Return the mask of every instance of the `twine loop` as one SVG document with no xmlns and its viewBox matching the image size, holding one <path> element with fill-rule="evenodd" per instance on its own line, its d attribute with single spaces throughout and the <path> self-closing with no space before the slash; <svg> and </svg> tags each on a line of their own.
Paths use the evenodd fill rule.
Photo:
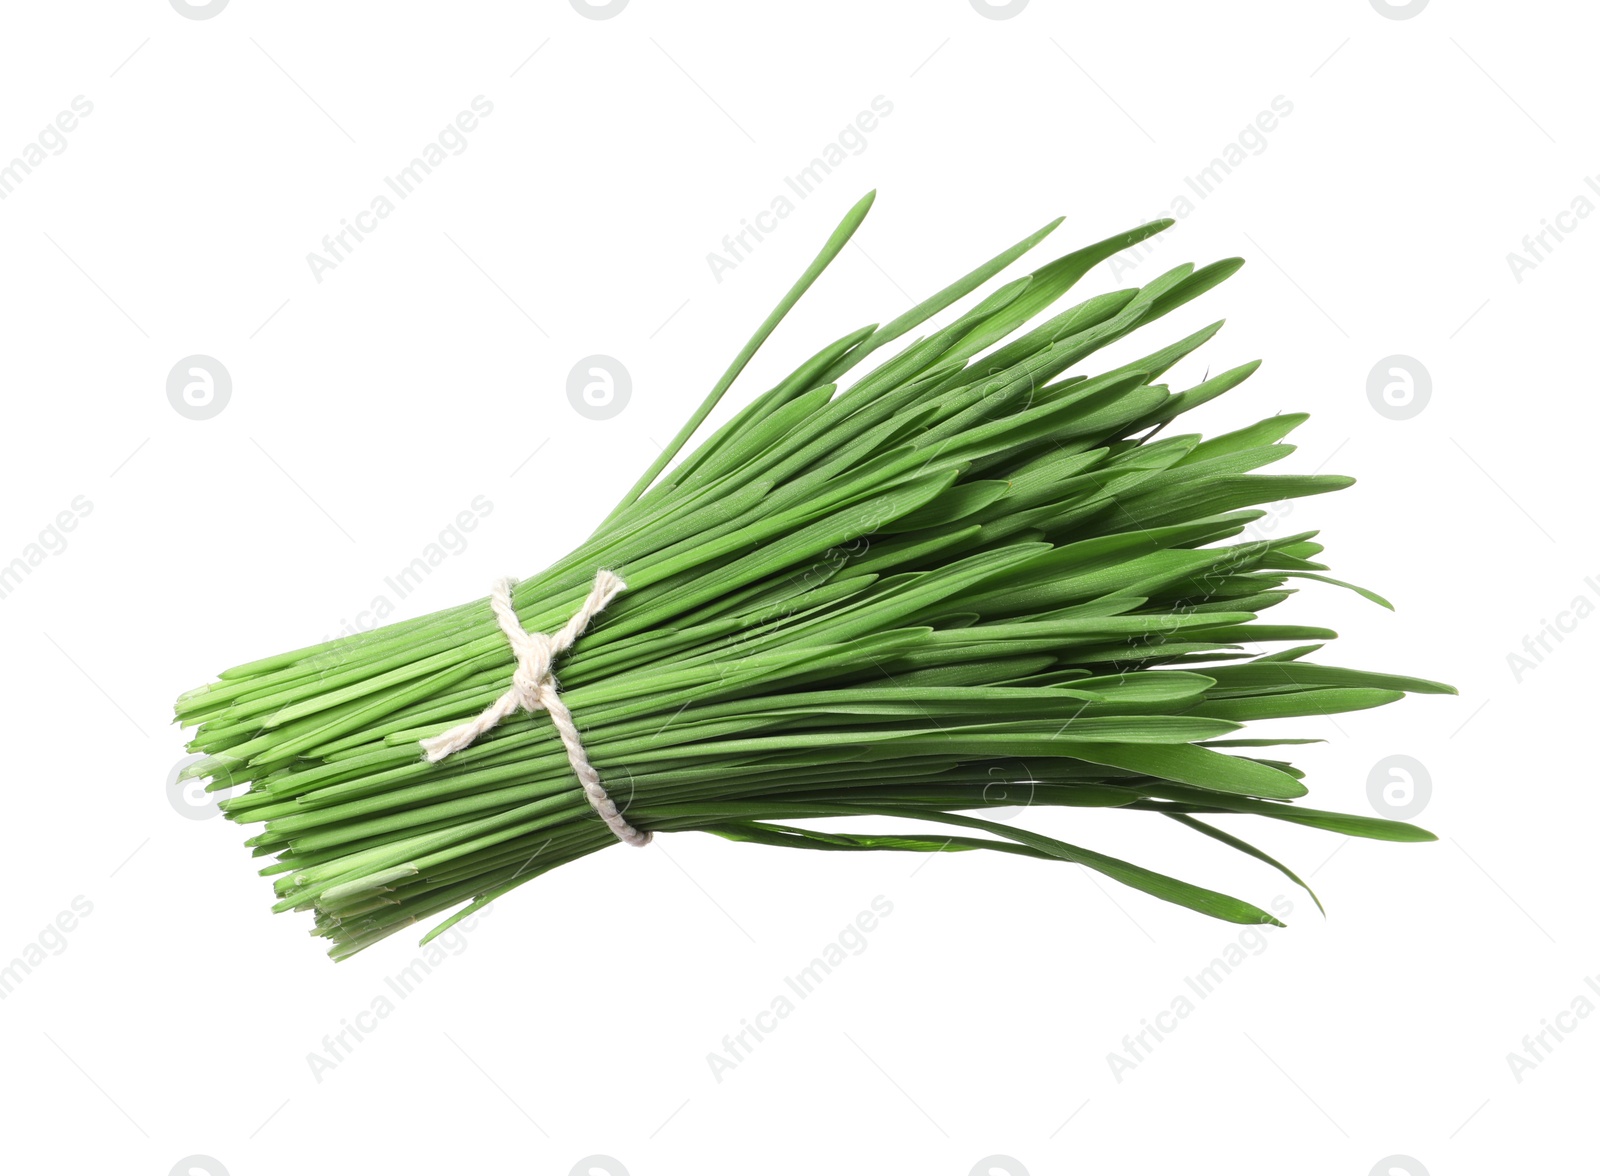
<svg viewBox="0 0 1600 1176">
<path fill-rule="evenodd" d="M 496 582 L 489 598 L 491 608 L 518 662 L 510 688 L 478 716 L 421 742 L 427 761 L 435 763 L 468 746 L 519 709 L 532 712 L 547 711 L 561 739 L 572 770 L 579 780 L 586 798 L 618 839 L 635 846 L 647 845 L 652 836 L 629 825 L 602 785 L 597 771 L 588 761 L 572 713 L 560 697 L 553 669 L 554 659 L 569 649 L 590 623 L 626 585 L 612 571 L 600 570 L 586 600 L 561 629 L 552 634 L 530 632 L 522 627 L 510 595 L 516 581 L 507 577 Z"/>
</svg>

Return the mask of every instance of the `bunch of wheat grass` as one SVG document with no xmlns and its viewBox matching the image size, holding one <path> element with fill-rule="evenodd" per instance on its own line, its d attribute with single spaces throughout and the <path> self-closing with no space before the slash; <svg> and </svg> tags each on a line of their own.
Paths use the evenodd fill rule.
<svg viewBox="0 0 1600 1176">
<path fill-rule="evenodd" d="M 583 602 L 599 569 L 613 569 L 628 585 L 555 667 L 589 759 L 633 827 L 659 833 L 700 831 L 757 844 L 831 850 L 996 851 L 1081 864 L 1154 896 L 1236 923 L 1277 922 L 1254 904 L 983 815 L 987 807 L 1113 807 L 1171 819 L 1295 876 L 1268 855 L 1201 818 L 1244 813 L 1357 836 L 1415 842 L 1432 836 L 1407 824 L 1302 807 L 1302 772 L 1262 749 L 1306 740 L 1239 737 L 1248 720 L 1342 713 L 1449 686 L 1307 661 L 1333 632 L 1259 620 L 1299 579 L 1324 580 L 1313 532 L 1250 540 L 1260 505 L 1344 488 L 1347 477 L 1255 472 L 1293 452 L 1281 439 L 1305 417 L 1283 414 L 1214 438 L 1164 432 L 1170 421 L 1245 381 L 1253 362 L 1174 391 L 1161 376 L 1215 334 L 1220 322 L 1107 372 L 1082 371 L 1094 353 L 1212 289 L 1242 263 L 1177 267 L 1138 289 L 1102 293 L 1043 317 L 1093 266 L 1169 226 L 1158 221 L 1076 251 L 991 291 L 963 313 L 847 382 L 868 357 L 978 289 L 1056 228 L 1050 224 L 886 325 L 861 328 L 825 346 L 669 469 L 758 347 L 855 232 L 873 199 L 859 201 L 667 449 L 581 547 L 515 587 L 517 617 L 530 632 L 556 631 Z M 337 960 L 415 922 L 455 910 L 430 935 L 552 868 L 617 842 L 581 789 L 547 715 L 520 712 L 442 763 L 424 760 L 418 742 L 479 713 L 505 691 L 515 663 L 483 600 L 231 669 L 176 704 L 202 758 L 186 774 L 249 790 L 221 803 L 229 819 L 264 826 L 248 843 L 274 878 L 279 910 L 309 910 Z M 869 815 L 911 827 L 888 834 L 822 831 L 797 822 Z"/>
</svg>

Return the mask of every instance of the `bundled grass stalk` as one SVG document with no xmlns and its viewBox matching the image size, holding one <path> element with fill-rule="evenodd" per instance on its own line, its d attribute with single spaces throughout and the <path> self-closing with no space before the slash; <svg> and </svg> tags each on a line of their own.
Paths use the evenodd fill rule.
<svg viewBox="0 0 1600 1176">
<path fill-rule="evenodd" d="M 1299 879 L 1275 859 L 1212 822 L 1236 813 L 1395 842 L 1433 839 L 1410 824 L 1302 807 L 1303 774 L 1270 749 L 1312 740 L 1239 736 L 1249 720 L 1335 714 L 1453 689 L 1435 682 L 1313 662 L 1330 630 L 1259 620 L 1302 580 L 1328 581 L 1314 532 L 1257 540 L 1247 535 L 1263 504 L 1342 489 L 1348 477 L 1256 472 L 1294 451 L 1282 439 L 1306 418 L 1283 414 L 1211 439 L 1166 431 L 1171 421 L 1243 382 L 1258 365 L 1244 364 L 1175 391 L 1161 377 L 1215 334 L 1220 322 L 1101 373 L 1085 368 L 1096 352 L 1179 308 L 1236 272 L 1240 259 L 1176 268 L 1143 285 L 1053 309 L 1094 265 L 1171 225 L 1161 220 L 1080 249 L 992 290 L 957 317 L 882 358 L 883 349 L 974 292 L 1053 232 L 1051 223 L 885 325 L 864 327 L 827 344 L 670 468 L 755 352 L 856 231 L 873 199 L 857 203 L 676 437 L 581 547 L 515 587 L 512 603 L 528 632 L 553 633 L 579 608 L 601 568 L 628 584 L 555 667 L 589 759 L 633 827 L 658 834 L 698 831 L 760 845 L 836 851 L 997 852 L 1080 864 L 1148 894 L 1231 922 L 1277 922 L 1254 904 L 982 814 L 998 806 L 1118 808 L 1172 821 Z M 618 843 L 580 789 L 548 714 L 518 712 L 447 760 L 426 763 L 418 742 L 478 714 L 506 690 L 515 662 L 486 602 L 480 601 L 236 667 L 178 699 L 177 714 L 204 756 L 185 775 L 248 790 L 221 803 L 229 819 L 262 827 L 247 842 L 274 880 L 278 910 L 310 911 L 338 960 L 414 923 L 445 915 L 426 937 L 549 870 Z M 818 831 L 817 818 L 877 816 L 902 828 L 886 833 Z"/>
</svg>

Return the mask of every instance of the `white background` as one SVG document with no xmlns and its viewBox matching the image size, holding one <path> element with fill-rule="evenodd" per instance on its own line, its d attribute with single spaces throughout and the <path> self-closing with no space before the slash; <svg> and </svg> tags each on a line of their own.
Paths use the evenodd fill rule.
<svg viewBox="0 0 1600 1176">
<path fill-rule="evenodd" d="M 629 1173 L 1007 1172 L 1468 1173 L 1577 1170 L 1600 1050 L 1600 1018 L 1587 1018 L 1519 1081 L 1508 1061 L 1600 973 L 1592 894 L 1594 620 L 1582 619 L 1519 681 L 1507 657 L 1581 596 L 1600 603 L 1592 530 L 1593 274 L 1600 218 L 1585 220 L 1519 281 L 1506 258 L 1579 196 L 1596 168 L 1591 16 L 1584 7 L 1436 3 L 1410 20 L 1385 19 L 1368 4 L 1031 4 L 1010 20 L 985 19 L 966 0 L 789 6 L 635 2 L 612 20 L 585 19 L 567 3 L 233 4 L 206 21 L 143 2 L 7 6 L 0 46 L 0 161 L 22 151 L 80 94 L 94 109 L 0 204 L 6 443 L 0 471 L 0 564 L 21 556 L 77 497 L 92 509 L 0 604 L 7 756 L 0 960 L 60 942 L 0 1003 L 5 1170 L 168 1173 L 184 1156 L 208 1173 L 492 1170 L 565 1174 L 586 1155 Z M 1343 631 L 1330 662 L 1441 677 L 1462 690 L 1328 721 L 1297 720 L 1314 804 L 1369 813 L 1368 773 L 1383 756 L 1408 754 L 1427 768 L 1435 845 L 1395 846 L 1235 824 L 1307 875 L 1330 909 L 1326 920 L 1266 868 L 1133 813 L 1043 812 L 1034 826 L 1295 912 L 1145 1060 L 1116 1079 L 1106 1058 L 1242 932 L 1065 868 L 1012 857 L 787 854 L 688 834 L 588 858 L 514 893 L 320 1082 L 307 1062 L 415 956 L 403 935 L 335 968 L 295 915 L 277 915 L 233 824 L 185 818 L 164 781 L 184 751 L 170 702 L 223 667 L 338 632 L 480 494 L 493 512 L 400 608 L 408 616 L 481 595 L 493 576 L 532 572 L 580 539 L 664 443 L 857 196 L 880 192 L 865 228 L 740 383 L 730 406 L 845 330 L 887 318 L 1059 213 L 1068 217 L 1040 259 L 1156 216 L 1280 94 L 1294 109 L 1134 270 L 1093 272 L 1084 293 L 1148 279 L 1180 261 L 1245 256 L 1242 274 L 1160 327 L 1162 340 L 1226 314 L 1229 327 L 1175 377 L 1263 357 L 1262 372 L 1192 422 L 1214 433 L 1281 411 L 1310 410 L 1290 466 L 1356 475 L 1355 489 L 1297 503 L 1283 526 L 1322 529 L 1335 573 L 1385 592 L 1397 614 L 1316 584 L 1279 612 Z M 706 1059 L 878 895 L 894 904 L 867 944 L 719 1083 Z M 320 283 L 306 259 L 480 94 L 494 113 Z M 716 280 L 706 259 L 881 94 L 893 111 L 748 259 Z M 593 352 L 616 356 L 632 374 L 633 399 L 613 420 L 585 420 L 566 400 L 567 371 Z M 198 352 L 227 366 L 233 397 L 214 419 L 187 420 L 167 402 L 168 370 Z M 1368 371 L 1398 353 L 1430 372 L 1433 398 L 1410 420 L 1388 419 L 1367 399 Z M 59 941 L 43 930 L 78 897 L 93 910 Z"/>
</svg>

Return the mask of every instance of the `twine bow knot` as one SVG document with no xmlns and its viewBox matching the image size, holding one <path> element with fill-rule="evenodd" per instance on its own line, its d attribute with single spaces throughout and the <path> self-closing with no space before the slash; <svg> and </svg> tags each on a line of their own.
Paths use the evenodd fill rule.
<svg viewBox="0 0 1600 1176">
<path fill-rule="evenodd" d="M 553 668 L 555 658 L 570 648 L 591 622 L 626 585 L 612 571 L 600 570 L 585 601 L 561 629 L 552 634 L 526 631 L 516 613 L 511 594 L 516 581 L 508 577 L 495 582 L 489 604 L 518 662 L 510 688 L 476 717 L 421 742 L 427 761 L 436 763 L 469 746 L 520 708 L 531 713 L 547 710 L 589 802 L 619 839 L 637 847 L 648 843 L 651 835 L 630 825 L 609 797 L 584 750 L 572 714 L 560 696 Z"/>
</svg>

